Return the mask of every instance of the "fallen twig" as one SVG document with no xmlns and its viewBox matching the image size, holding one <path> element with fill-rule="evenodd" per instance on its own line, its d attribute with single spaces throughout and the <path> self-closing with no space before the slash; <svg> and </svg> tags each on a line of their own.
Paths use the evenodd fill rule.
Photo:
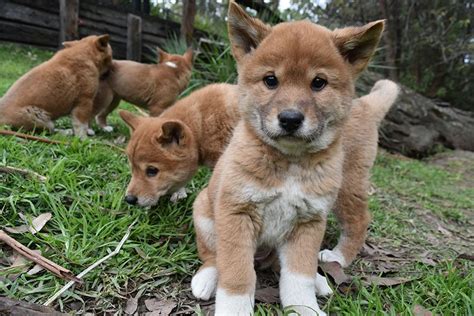
<svg viewBox="0 0 474 316">
<path fill-rule="evenodd" d="M 9 166 L 0 166 L 0 172 L 5 173 L 17 173 L 28 176 L 31 176 L 38 179 L 43 182 L 44 182 L 48 179 L 46 177 L 39 174 L 31 170 L 23 169 L 18 168 Z"/>
<path fill-rule="evenodd" d="M 22 256 L 40 265 L 46 269 L 59 277 L 63 279 L 69 280 L 73 280 L 76 282 L 82 283 L 79 277 L 74 276 L 72 272 L 60 266 L 46 258 L 36 253 L 20 243 L 15 240 L 2 230 L 0 230 L 0 241 L 2 241 L 11 247 Z"/>
<path fill-rule="evenodd" d="M 27 134 L 6 130 L 0 129 L 0 135 L 6 135 L 13 136 L 29 140 L 32 140 L 45 143 L 66 145 L 67 143 L 65 142 L 47 139 L 48 138 L 39 137 Z"/>
<path fill-rule="evenodd" d="M 149 117 L 150 115 L 146 112 L 142 110 L 142 109 L 137 106 L 134 106 L 135 108 L 140 114 L 141 115 L 145 117 Z"/>
<path fill-rule="evenodd" d="M 128 228 L 125 235 L 116 247 L 114 251 L 110 253 L 106 256 L 97 261 L 93 264 L 84 270 L 79 274 L 78 273 L 78 278 L 81 278 L 102 263 L 119 253 L 123 245 L 129 237 L 132 228 L 138 220 L 135 220 Z M 57 292 L 49 299 L 42 305 L 48 306 L 52 303 L 58 298 L 66 291 L 76 282 L 70 280 L 66 285 Z"/>
</svg>

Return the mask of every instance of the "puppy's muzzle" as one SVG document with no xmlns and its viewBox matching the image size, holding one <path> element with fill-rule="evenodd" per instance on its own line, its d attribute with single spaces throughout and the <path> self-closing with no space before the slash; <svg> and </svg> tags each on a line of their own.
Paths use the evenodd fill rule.
<svg viewBox="0 0 474 316">
<path fill-rule="evenodd" d="M 300 128 L 304 120 L 304 114 L 297 110 L 290 109 L 288 110 L 284 110 L 278 114 L 279 125 L 282 129 L 291 134 Z"/>
<path fill-rule="evenodd" d="M 127 195 L 125 196 L 125 200 L 128 204 L 135 205 L 136 205 L 138 201 L 138 198 L 136 196 L 132 195 Z"/>
</svg>

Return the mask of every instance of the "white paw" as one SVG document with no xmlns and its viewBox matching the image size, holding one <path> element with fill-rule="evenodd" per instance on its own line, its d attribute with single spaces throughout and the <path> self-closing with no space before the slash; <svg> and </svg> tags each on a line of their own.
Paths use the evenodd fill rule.
<svg viewBox="0 0 474 316">
<path fill-rule="evenodd" d="M 105 132 L 110 133 L 114 131 L 114 128 L 112 126 L 108 125 L 103 127 L 102 126 L 102 130 Z"/>
<path fill-rule="evenodd" d="M 247 294 L 230 294 L 225 290 L 221 288 L 217 290 L 216 297 L 216 301 L 215 316 L 244 316 L 253 315 L 254 299 L 254 294 L 249 293 Z"/>
<path fill-rule="evenodd" d="M 315 280 L 316 295 L 319 296 L 328 296 L 332 294 L 333 294 L 333 292 L 329 285 L 327 280 L 326 277 L 323 276 L 318 273 L 317 274 Z"/>
<path fill-rule="evenodd" d="M 95 136 L 95 131 L 93 129 L 89 128 L 87 130 L 87 135 L 90 136 Z"/>
<path fill-rule="evenodd" d="M 338 262 L 342 267 L 346 267 L 346 262 L 343 255 L 342 254 L 338 249 L 330 250 L 326 249 L 319 252 L 319 254 L 318 259 L 323 262 Z"/>
<path fill-rule="evenodd" d="M 217 269 L 214 267 L 206 267 L 195 274 L 191 282 L 191 286 L 193 295 L 197 298 L 203 300 L 209 300 L 215 293 L 217 285 Z"/>
<path fill-rule="evenodd" d="M 175 203 L 182 199 L 185 199 L 187 196 L 186 189 L 184 188 L 180 188 L 180 189 L 172 194 L 170 200 L 173 203 Z"/>
</svg>

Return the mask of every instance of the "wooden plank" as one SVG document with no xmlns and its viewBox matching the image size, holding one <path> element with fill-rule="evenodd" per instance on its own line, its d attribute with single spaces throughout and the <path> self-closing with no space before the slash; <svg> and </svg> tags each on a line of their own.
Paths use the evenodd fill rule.
<svg viewBox="0 0 474 316">
<path fill-rule="evenodd" d="M 48 28 L 55 30 L 59 29 L 59 19 L 57 15 L 53 13 L 36 9 L 32 7 L 5 1 L 0 1 L 0 18 L 6 19 L 12 21 L 16 21 L 31 25 L 43 27 Z"/>
<path fill-rule="evenodd" d="M 80 5 L 79 17 L 84 17 L 96 21 L 101 21 L 108 24 L 119 27 L 123 27 L 125 31 L 127 20 L 127 13 L 125 13 L 98 6 L 85 3 L 81 0 Z"/>
<path fill-rule="evenodd" d="M 0 40 L 8 41 L 13 42 L 27 44 L 50 47 L 57 47 L 58 41 L 59 32 L 54 30 L 43 28 L 33 26 L 4 20 L 0 20 L 0 29 L 2 30 L 0 33 Z"/>
<path fill-rule="evenodd" d="M 57 15 L 59 14 L 59 7 L 58 0 L 33 0 L 35 1 L 29 0 L 11 0 L 7 1 L 10 2 L 26 6 L 27 7 L 46 12 L 49 12 L 54 14 Z"/>
<path fill-rule="evenodd" d="M 78 30 L 78 20 L 79 4 L 79 0 L 60 0 L 60 21 L 59 42 L 60 44 L 65 41 L 68 41 L 78 39 L 79 35 Z"/>
<path fill-rule="evenodd" d="M 131 60 L 140 61 L 141 59 L 142 33 L 141 35 L 142 29 L 142 19 L 138 16 L 129 13 L 127 20 L 127 59 Z"/>
</svg>

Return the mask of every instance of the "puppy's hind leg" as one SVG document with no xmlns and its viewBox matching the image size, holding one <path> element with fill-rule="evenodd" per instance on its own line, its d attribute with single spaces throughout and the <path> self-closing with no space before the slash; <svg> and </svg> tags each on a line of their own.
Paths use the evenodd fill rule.
<svg viewBox="0 0 474 316">
<path fill-rule="evenodd" d="M 107 124 L 107 117 L 111 112 L 117 108 L 121 100 L 121 98 L 113 93 L 113 96 L 106 99 L 109 101 L 105 107 L 103 107 L 96 117 L 96 121 L 99 126 L 106 132 L 113 132 L 113 127 Z"/>
<path fill-rule="evenodd" d="M 2 118 L 0 124 L 5 124 L 10 125 L 16 128 L 20 128 L 26 130 L 46 130 L 53 134 L 54 130 L 54 123 L 51 118 L 50 114 L 46 111 L 38 107 L 34 106 L 27 106 L 19 109 L 20 110 L 15 109 L 11 111 L 2 111 Z"/>
<path fill-rule="evenodd" d="M 89 123 L 93 113 L 93 98 L 83 98 L 77 102 L 77 104 L 72 111 L 71 116 L 72 114 L 72 122 L 74 133 L 79 138 L 83 139 L 87 138 L 89 132 Z"/>
<path fill-rule="evenodd" d="M 217 284 L 216 254 L 215 249 L 216 237 L 214 224 L 214 220 L 212 216 L 211 206 L 208 197 L 208 189 L 206 188 L 200 192 L 193 205 L 193 217 L 196 233 L 196 237 L 199 256 L 203 263 L 202 265 L 192 279 L 191 286 L 193 295 L 199 299 L 208 300 L 215 295 Z"/>
</svg>

